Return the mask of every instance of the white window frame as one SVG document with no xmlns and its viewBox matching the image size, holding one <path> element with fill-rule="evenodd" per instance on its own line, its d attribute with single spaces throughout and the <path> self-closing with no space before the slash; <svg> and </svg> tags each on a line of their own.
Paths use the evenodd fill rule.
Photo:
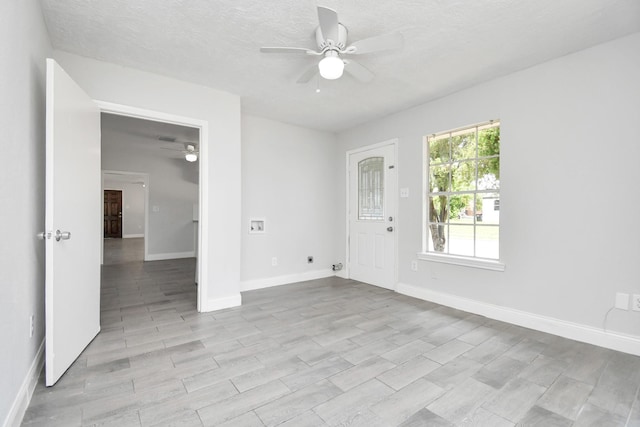
<svg viewBox="0 0 640 427">
<path fill-rule="evenodd" d="M 423 165 L 423 184 L 422 241 L 422 251 L 417 254 L 418 259 L 442 263 L 478 268 L 497 271 L 504 271 L 505 265 L 502 261 L 502 251 L 500 251 L 500 259 L 496 260 L 471 256 L 467 256 L 439 253 L 440 252 L 429 251 L 429 241 L 430 237 L 429 224 L 429 202 L 430 190 L 429 179 L 430 175 L 429 152 L 429 137 L 458 133 L 471 130 L 489 126 L 501 125 L 499 120 L 492 120 L 487 122 L 466 126 L 459 128 L 425 136 L 423 140 L 423 153 L 422 157 Z M 486 193 L 486 191 L 479 190 L 466 192 L 473 195 L 475 200 L 477 195 Z M 477 225 L 474 218 L 474 230 Z M 478 162 L 477 151 L 475 161 Z M 500 238 L 498 243 L 500 246 Z"/>
</svg>

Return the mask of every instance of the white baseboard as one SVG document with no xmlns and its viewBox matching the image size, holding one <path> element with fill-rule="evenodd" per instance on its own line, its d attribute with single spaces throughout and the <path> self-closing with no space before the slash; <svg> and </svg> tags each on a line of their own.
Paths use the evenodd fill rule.
<svg viewBox="0 0 640 427">
<path fill-rule="evenodd" d="M 207 300 L 204 307 L 201 307 L 201 312 L 208 312 L 213 311 L 240 306 L 241 304 L 241 296 L 238 292 L 238 294 L 225 297 L 215 298 Z"/>
<path fill-rule="evenodd" d="M 345 279 L 350 279 L 347 276 L 345 268 L 334 273 L 336 277 L 339 277 Z"/>
<path fill-rule="evenodd" d="M 25 413 L 27 409 L 36 386 L 41 371 L 44 364 L 44 338 L 40 345 L 35 357 L 11 406 L 7 416 L 2 425 L 4 427 L 18 427 L 22 422 Z"/>
<path fill-rule="evenodd" d="M 240 286 L 241 291 L 245 291 L 261 289 L 276 286 L 305 281 L 319 279 L 333 276 L 336 274 L 330 269 L 325 269 L 321 270 L 316 270 L 302 273 L 272 277 L 268 278 L 248 280 L 246 281 L 241 281 Z"/>
<path fill-rule="evenodd" d="M 438 292 L 408 284 L 399 283 L 397 287 L 398 293 L 447 306 L 520 326 L 611 349 L 640 356 L 640 338 L 615 332 L 610 332 L 597 328 L 523 311 L 464 298 L 449 294 Z"/>
<path fill-rule="evenodd" d="M 144 234 L 125 234 L 121 237 L 124 238 L 143 238 L 144 236 Z"/>
<path fill-rule="evenodd" d="M 167 260 L 172 259 L 195 258 L 195 251 L 190 251 L 186 252 L 168 253 L 153 254 L 149 254 L 145 257 L 145 261 L 150 261 Z"/>
</svg>

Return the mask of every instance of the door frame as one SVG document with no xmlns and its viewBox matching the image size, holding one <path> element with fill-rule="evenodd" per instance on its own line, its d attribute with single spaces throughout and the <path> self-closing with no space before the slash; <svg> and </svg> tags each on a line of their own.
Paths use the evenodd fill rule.
<svg viewBox="0 0 640 427">
<path fill-rule="evenodd" d="M 398 177 L 398 138 L 394 138 L 377 143 L 360 147 L 346 151 L 345 166 L 345 187 L 346 191 L 345 206 L 345 222 L 346 226 L 345 241 L 345 266 L 344 277 L 350 280 L 350 267 L 351 263 L 350 254 L 350 238 L 351 234 L 350 225 L 350 204 L 351 200 L 350 187 L 350 175 L 349 171 L 351 155 L 392 145 L 393 149 L 395 162 L 396 177 Z M 399 203 L 398 190 L 400 181 L 396 179 L 396 196 L 395 205 L 396 207 L 393 238 L 394 242 L 394 273 L 393 275 L 395 284 L 394 289 L 398 285 L 398 259 Z"/>
<path fill-rule="evenodd" d="M 209 161 L 209 148 L 207 142 L 209 138 L 209 121 L 120 104 L 96 100 L 94 100 L 100 109 L 101 113 L 105 113 L 184 126 L 195 128 L 199 129 L 199 139 L 198 143 L 199 151 L 199 212 L 197 256 L 204 260 L 208 259 L 209 246 L 208 235 L 209 202 L 208 193 Z M 197 280 L 197 311 L 201 313 L 207 305 L 208 285 L 208 262 L 198 262 L 196 274 Z M 145 234 L 148 230 L 148 209 L 146 209 L 145 216 Z M 148 190 L 146 195 L 145 205 L 148 201 Z M 147 250 L 145 238 L 145 257 Z"/>
<path fill-rule="evenodd" d="M 102 170 L 102 179 L 101 183 L 103 193 L 105 189 L 104 186 L 105 180 L 110 176 L 116 175 L 119 176 L 130 176 L 132 181 L 122 181 L 129 183 L 134 183 L 133 180 L 136 179 L 143 182 L 144 186 L 144 224 L 144 260 L 147 260 L 148 256 L 148 240 L 149 218 L 148 214 L 149 200 L 149 174 L 140 172 L 119 171 L 113 170 Z M 102 237 L 101 256 L 101 264 L 104 264 L 104 236 Z"/>
</svg>

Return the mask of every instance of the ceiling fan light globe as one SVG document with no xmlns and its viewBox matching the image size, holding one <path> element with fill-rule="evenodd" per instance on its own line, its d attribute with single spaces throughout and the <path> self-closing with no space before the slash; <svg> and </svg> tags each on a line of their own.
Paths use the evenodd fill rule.
<svg viewBox="0 0 640 427">
<path fill-rule="evenodd" d="M 185 154 L 185 160 L 189 162 L 195 162 L 197 159 L 197 154 L 193 153 L 189 153 Z"/>
<path fill-rule="evenodd" d="M 324 78 L 330 80 L 334 80 L 339 78 L 342 76 L 344 69 L 344 62 L 339 57 L 335 56 L 327 56 L 321 60 L 318 65 L 320 75 Z"/>
</svg>

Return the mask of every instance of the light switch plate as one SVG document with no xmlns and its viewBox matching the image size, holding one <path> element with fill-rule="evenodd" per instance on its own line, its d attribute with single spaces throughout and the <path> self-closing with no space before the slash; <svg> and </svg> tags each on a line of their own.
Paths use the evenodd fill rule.
<svg viewBox="0 0 640 427">
<path fill-rule="evenodd" d="M 409 196 L 409 188 L 401 188 L 400 191 L 400 197 L 403 198 L 408 198 Z"/>
<path fill-rule="evenodd" d="M 615 306 L 615 308 L 626 310 L 630 309 L 629 308 L 629 294 L 623 293 L 616 293 Z"/>
</svg>

